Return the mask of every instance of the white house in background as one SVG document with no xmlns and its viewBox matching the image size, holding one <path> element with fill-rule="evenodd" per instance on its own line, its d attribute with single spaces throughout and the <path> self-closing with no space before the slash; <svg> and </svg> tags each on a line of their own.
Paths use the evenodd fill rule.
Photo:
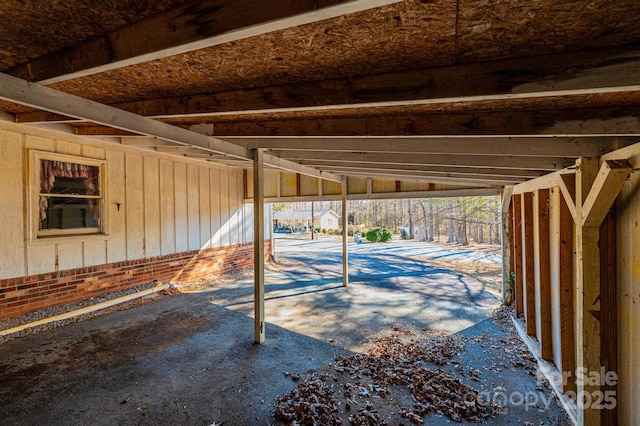
<svg viewBox="0 0 640 426">
<path fill-rule="evenodd" d="M 274 229 L 285 228 L 287 227 L 293 230 L 309 229 L 313 223 L 314 228 L 327 229 L 335 230 L 339 228 L 339 222 L 340 216 L 331 210 L 314 210 L 312 219 L 312 210 L 281 210 L 273 213 L 273 222 Z"/>
</svg>

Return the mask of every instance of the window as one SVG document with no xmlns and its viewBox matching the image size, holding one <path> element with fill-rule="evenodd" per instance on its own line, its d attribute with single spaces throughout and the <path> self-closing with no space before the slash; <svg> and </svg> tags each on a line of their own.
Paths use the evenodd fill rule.
<svg viewBox="0 0 640 426">
<path fill-rule="evenodd" d="M 52 154 L 39 153 L 35 152 L 32 161 L 34 174 L 35 202 L 34 217 L 36 237 L 76 235 L 77 234 L 93 234 L 103 232 L 103 195 L 104 191 L 102 178 L 104 166 L 103 162 Z"/>
</svg>

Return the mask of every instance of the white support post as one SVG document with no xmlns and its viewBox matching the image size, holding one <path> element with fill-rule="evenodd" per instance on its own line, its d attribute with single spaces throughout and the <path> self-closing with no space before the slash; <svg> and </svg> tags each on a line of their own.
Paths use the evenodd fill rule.
<svg viewBox="0 0 640 426">
<path fill-rule="evenodd" d="M 253 153 L 253 184 L 254 195 L 253 199 L 254 205 L 254 322 L 254 342 L 261 345 L 265 342 L 264 303 L 265 284 L 264 271 L 264 249 L 265 245 L 264 240 L 265 233 L 264 224 L 264 184 L 263 149 L 255 149 Z"/>
<path fill-rule="evenodd" d="M 347 183 L 347 177 L 343 177 L 342 184 L 342 192 L 341 196 L 342 204 L 343 232 L 343 241 L 342 239 L 343 247 L 343 286 L 347 288 L 349 280 L 348 271 L 348 225 L 347 202 L 347 192 L 348 188 Z"/>
</svg>

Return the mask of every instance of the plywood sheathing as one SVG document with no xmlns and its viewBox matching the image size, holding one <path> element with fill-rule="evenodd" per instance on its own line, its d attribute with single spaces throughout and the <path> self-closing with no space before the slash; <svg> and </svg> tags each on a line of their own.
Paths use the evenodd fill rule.
<svg viewBox="0 0 640 426">
<path fill-rule="evenodd" d="M 409 1 L 263 35 L 121 69 L 57 84 L 52 87 L 71 93 L 83 93 L 100 102 L 112 102 L 218 91 L 348 76 L 377 73 L 394 70 L 451 64 L 454 41 L 455 21 L 455 2 L 441 0 L 432 2 Z"/>
<path fill-rule="evenodd" d="M 0 0 L 0 42 L 0 69 L 4 70 L 28 60 L 65 47 L 76 44 L 92 37 L 127 24 L 138 21 L 172 7 L 189 2 L 186 0 L 93 0 L 89 2 L 80 0 L 30 0 L 22 1 Z"/>
<path fill-rule="evenodd" d="M 507 1 L 461 0 L 457 11 L 455 2 L 442 0 L 432 1 L 407 0 L 401 3 L 246 39 L 147 63 L 55 84 L 54 88 L 104 103 L 113 103 L 274 85 L 447 65 L 508 57 L 518 57 L 614 45 L 640 40 L 640 29 L 633 14 L 637 0 L 603 1 L 543 1 L 513 0 Z M 0 32 L 0 40 L 4 46 L 18 45 L 20 52 L 36 56 L 57 46 L 79 41 L 97 33 L 134 20 L 180 2 L 163 0 L 140 12 L 139 2 L 104 0 L 91 7 L 47 0 L 19 8 L 35 21 L 11 20 L 11 27 L 17 35 Z M 51 33 L 65 33 L 65 40 L 59 40 L 45 49 L 40 46 L 59 36 L 47 37 Z M 61 14 L 61 10 L 70 15 L 51 23 L 47 20 Z M 25 112 L 24 107 L 7 107 L 6 111 Z M 0 11 L 9 10 L 8 2 L 0 0 Z M 70 28 L 63 31 L 56 30 L 63 22 Z M 17 54 L 12 46 L 9 56 Z M 101 15 L 99 19 L 93 16 L 96 11 Z M 33 22 L 42 23 L 33 29 Z M 0 51 L 0 69 L 3 64 Z"/>
<path fill-rule="evenodd" d="M 558 1 L 548 0 L 460 0 L 460 9 L 458 21 L 456 61 L 460 63 L 473 62 L 492 58 L 517 57 L 556 52 L 580 50 L 585 48 L 610 46 L 638 39 L 640 35 L 640 28 L 637 23 L 638 0 L 562 0 Z"/>
<path fill-rule="evenodd" d="M 639 40 L 640 32 L 635 15 L 628 12 L 637 6 L 635 0 L 606 1 L 542 1 L 517 0 L 503 1 L 463 0 L 456 12 L 456 2 L 447 0 L 429 1 L 408 0 L 397 4 L 259 36 L 97 75 L 55 84 L 55 88 L 106 103 L 228 90 L 377 73 L 395 70 L 404 70 L 510 57 L 518 57 L 613 45 Z"/>
</svg>

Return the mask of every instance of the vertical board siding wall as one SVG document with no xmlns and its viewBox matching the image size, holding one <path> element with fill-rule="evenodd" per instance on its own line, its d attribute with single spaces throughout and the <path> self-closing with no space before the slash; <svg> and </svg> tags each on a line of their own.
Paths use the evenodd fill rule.
<svg viewBox="0 0 640 426">
<path fill-rule="evenodd" d="M 616 250 L 617 256 L 617 308 L 618 312 L 617 327 L 618 358 L 617 362 L 618 374 L 618 424 L 623 425 L 640 424 L 640 365 L 638 361 L 640 357 L 640 224 L 640 172 L 635 171 L 631 174 L 618 197 L 616 206 L 617 218 Z"/>
<path fill-rule="evenodd" d="M 516 275 L 516 293 L 516 303 L 522 300 L 528 328 L 541 344 L 543 357 L 553 362 L 558 369 L 572 374 L 564 385 L 564 392 L 576 390 L 576 373 L 575 334 L 581 331 L 575 329 L 574 294 L 575 282 L 575 224 L 559 187 L 551 187 L 537 192 L 538 208 L 534 215 L 534 232 L 530 233 L 522 226 L 525 235 L 521 236 L 514 232 L 513 239 L 514 271 Z M 617 406 L 612 410 L 604 410 L 601 414 L 602 424 L 618 424 L 625 425 L 640 424 L 640 346 L 640 172 L 636 171 L 631 173 L 611 210 L 600 228 L 599 246 L 601 267 L 602 341 L 601 362 L 606 370 L 617 371 L 617 388 L 604 386 L 602 390 L 615 391 Z M 528 239 L 536 240 L 533 244 L 540 252 L 536 258 L 536 283 L 529 283 L 526 252 L 518 250 L 518 244 L 523 244 Z M 527 221 L 528 209 L 523 208 L 517 216 L 521 196 L 523 201 L 533 193 L 513 195 L 512 201 L 516 214 L 513 220 L 517 232 L 519 224 Z M 528 303 L 531 290 L 535 290 L 535 305 Z M 548 255 L 542 255 L 543 245 L 548 247 Z M 549 279 L 549 285 L 542 285 L 543 279 Z M 543 211 L 546 205 L 548 199 L 548 214 Z M 546 320 L 550 330 L 544 331 Z M 547 220 L 549 225 L 539 226 Z M 529 322 L 533 322 L 535 327 L 529 327 Z M 531 309 L 536 315 L 528 315 Z M 518 304 L 518 312 L 523 310 Z M 545 355 L 545 343 L 548 347 Z"/>
<path fill-rule="evenodd" d="M 29 294 L 35 294 L 39 275 L 45 282 L 67 274 L 62 271 L 81 271 L 86 275 L 89 268 L 117 264 L 116 269 L 135 263 L 168 261 L 173 268 L 184 267 L 180 262 L 187 262 L 179 254 L 205 259 L 211 254 L 219 257 L 220 262 L 211 262 L 211 272 L 230 269 L 219 265 L 227 260 L 230 267 L 249 266 L 236 258 L 247 249 L 250 254 L 253 239 L 252 226 L 252 209 L 243 204 L 243 173 L 239 170 L 227 169 L 166 156 L 152 152 L 146 153 L 117 145 L 89 140 L 83 143 L 45 137 L 46 131 L 26 130 L 22 127 L 3 124 L 0 128 L 0 157 L 5 160 L 0 170 L 1 217 L 0 234 L 0 317 L 22 305 L 20 313 L 28 309 L 24 306 Z M 28 186 L 30 181 L 28 152 L 32 149 L 106 161 L 105 216 L 108 235 L 64 237 L 30 241 L 28 224 L 30 216 Z M 19 298 L 14 301 L 11 290 L 17 291 L 17 281 L 22 281 Z M 111 289 L 106 281 L 100 289 L 103 293 Z M 47 306 L 45 299 L 40 299 L 37 308 Z M 207 266 L 200 265 L 197 269 L 205 274 Z M 82 297 L 82 291 L 77 287 L 74 292 Z M 32 286 L 26 290 L 24 281 Z M 140 284 L 129 281 L 129 286 Z M 52 304 L 63 304 L 60 299 Z M 148 281 L 156 279 L 149 275 Z"/>
</svg>

